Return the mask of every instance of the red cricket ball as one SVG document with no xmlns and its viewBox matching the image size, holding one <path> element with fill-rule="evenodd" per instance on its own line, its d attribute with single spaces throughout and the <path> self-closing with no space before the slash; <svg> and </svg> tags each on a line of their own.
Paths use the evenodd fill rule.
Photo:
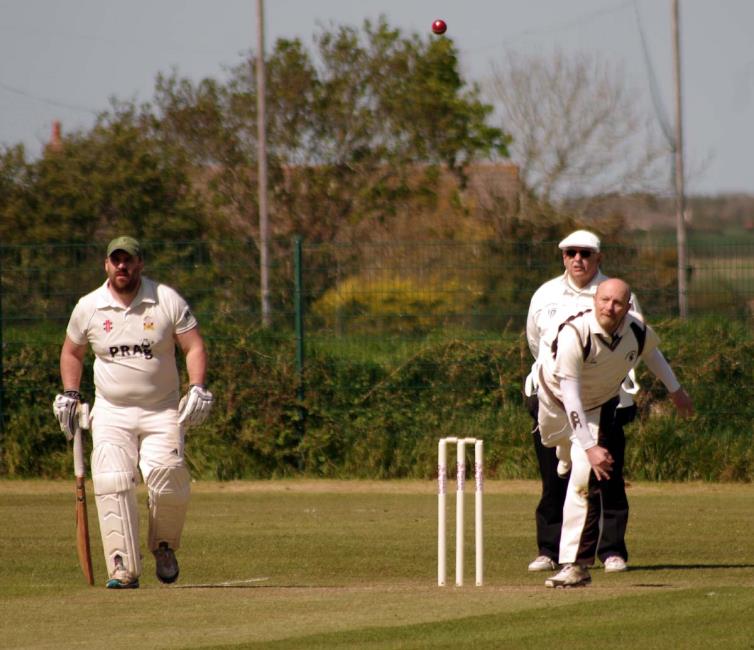
<svg viewBox="0 0 754 650">
<path fill-rule="evenodd" d="M 432 31 L 436 34 L 440 35 L 445 33 L 447 29 L 447 25 L 445 21 L 441 19 L 435 19 L 432 24 Z"/>
</svg>

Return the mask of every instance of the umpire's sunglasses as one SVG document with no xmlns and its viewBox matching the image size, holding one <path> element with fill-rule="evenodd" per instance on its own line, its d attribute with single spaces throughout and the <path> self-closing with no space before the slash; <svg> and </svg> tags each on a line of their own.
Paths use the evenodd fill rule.
<svg viewBox="0 0 754 650">
<path fill-rule="evenodd" d="M 565 250 L 565 255 L 570 258 L 574 258 L 578 253 L 582 259 L 587 259 L 591 256 L 594 251 L 587 249 L 576 249 L 570 248 Z"/>
</svg>

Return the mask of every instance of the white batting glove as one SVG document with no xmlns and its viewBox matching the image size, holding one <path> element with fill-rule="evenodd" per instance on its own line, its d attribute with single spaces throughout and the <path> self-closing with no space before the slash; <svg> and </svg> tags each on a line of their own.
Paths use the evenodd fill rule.
<svg viewBox="0 0 754 650">
<path fill-rule="evenodd" d="M 211 409 L 214 397 L 211 392 L 201 385 L 193 384 L 182 398 L 179 405 L 179 413 L 178 424 L 184 424 L 187 428 L 200 425 L 205 421 Z"/>
<path fill-rule="evenodd" d="M 57 394 L 53 403 L 53 411 L 67 440 L 72 440 L 77 426 L 77 407 L 81 400 L 81 394 L 77 391 L 69 390 L 61 394 Z"/>
</svg>

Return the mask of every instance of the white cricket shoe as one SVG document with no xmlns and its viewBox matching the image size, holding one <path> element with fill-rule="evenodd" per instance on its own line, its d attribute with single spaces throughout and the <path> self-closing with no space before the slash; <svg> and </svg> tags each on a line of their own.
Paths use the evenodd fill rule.
<svg viewBox="0 0 754 650">
<path fill-rule="evenodd" d="M 158 547 L 154 552 L 156 563 L 156 575 L 159 580 L 164 583 L 172 583 L 177 580 L 179 573 L 179 566 L 174 552 L 169 546 L 167 542 L 161 542 Z"/>
<path fill-rule="evenodd" d="M 572 466 L 571 453 L 571 446 L 569 441 L 569 443 L 556 446 L 556 457 L 558 458 L 557 473 L 559 477 L 564 478 L 567 476 L 570 471 Z"/>
<path fill-rule="evenodd" d="M 528 571 L 533 572 L 550 571 L 554 571 L 559 568 L 559 564 L 549 557 L 544 555 L 540 555 L 531 562 L 528 566 Z"/>
<path fill-rule="evenodd" d="M 585 586 L 591 582 L 591 577 L 587 567 L 576 564 L 566 564 L 562 570 L 554 576 L 545 581 L 545 586 L 552 588 L 567 588 Z"/>
<path fill-rule="evenodd" d="M 115 568 L 110 577 L 106 583 L 106 588 L 111 589 L 130 589 L 139 588 L 139 582 L 138 577 L 134 577 L 131 573 L 126 570 L 121 555 L 116 555 L 114 559 Z"/>
<path fill-rule="evenodd" d="M 605 572 L 622 572 L 627 571 L 628 567 L 626 562 L 621 556 L 615 555 L 606 558 L 603 563 Z"/>
<path fill-rule="evenodd" d="M 572 464 L 570 460 L 559 460 L 557 467 L 557 473 L 560 478 L 565 478 L 571 470 Z"/>
</svg>

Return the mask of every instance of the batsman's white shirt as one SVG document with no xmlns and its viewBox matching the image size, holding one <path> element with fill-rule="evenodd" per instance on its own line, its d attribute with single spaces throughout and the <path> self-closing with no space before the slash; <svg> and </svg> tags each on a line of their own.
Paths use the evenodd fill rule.
<svg viewBox="0 0 754 650">
<path fill-rule="evenodd" d="M 180 383 L 175 358 L 175 335 L 191 330 L 198 325 L 185 300 L 173 288 L 142 276 L 140 288 L 130 306 L 124 307 L 112 295 L 106 283 L 80 299 L 73 311 L 67 329 L 67 335 L 77 345 L 90 344 L 95 355 L 94 368 L 94 380 L 97 397 L 115 406 L 138 406 L 150 408 L 175 408 L 178 404 Z"/>
</svg>

